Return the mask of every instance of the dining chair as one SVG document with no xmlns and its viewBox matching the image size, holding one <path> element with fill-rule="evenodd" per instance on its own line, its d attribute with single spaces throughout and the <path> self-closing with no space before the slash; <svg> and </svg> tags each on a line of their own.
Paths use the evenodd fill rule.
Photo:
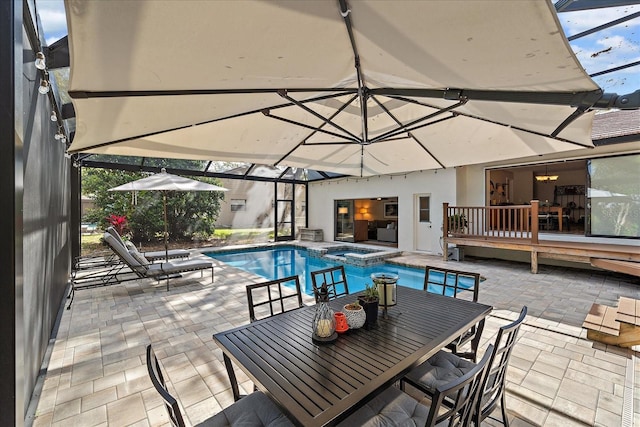
<svg viewBox="0 0 640 427">
<path fill-rule="evenodd" d="M 301 288 L 298 275 L 269 281 L 246 286 L 249 314 L 251 322 L 266 318 L 295 309 L 303 307 Z"/>
<path fill-rule="evenodd" d="M 487 350 L 484 357 L 490 356 L 486 378 L 483 382 L 481 395 L 477 402 L 473 417 L 474 424 L 477 426 L 493 412 L 499 401 L 501 406 L 503 424 L 508 427 L 509 423 L 506 412 L 505 387 L 506 373 L 510 357 L 515 344 L 518 332 L 527 314 L 527 309 L 525 305 L 515 321 L 500 328 L 491 351 Z M 406 382 L 429 396 L 434 396 L 438 387 L 455 379 L 463 376 L 478 365 L 445 351 L 440 351 L 424 363 L 411 371 L 400 381 L 400 388 L 404 390 Z"/>
<path fill-rule="evenodd" d="M 324 282 L 326 283 L 328 290 L 329 300 L 331 300 L 344 295 L 348 295 L 349 291 L 344 266 L 338 266 L 310 272 L 316 304 L 318 301 L 318 291 Z"/>
<path fill-rule="evenodd" d="M 479 292 L 480 274 L 462 271 L 427 266 L 425 270 L 424 284 L 423 289 L 426 291 L 456 298 L 470 299 L 474 302 L 478 301 Z M 481 337 L 484 327 L 484 319 L 483 319 L 445 347 L 460 357 L 472 360 L 473 362 L 477 362 L 477 353 Z M 463 351 L 463 347 L 470 342 L 470 351 Z"/>
<path fill-rule="evenodd" d="M 481 387 L 486 377 L 489 358 L 493 350 L 493 345 L 489 345 L 482 360 L 463 375 L 456 377 L 444 384 L 437 386 L 431 398 L 431 406 L 426 406 L 398 388 L 391 386 L 355 412 L 339 425 L 344 427 L 351 426 L 387 426 L 410 425 L 432 427 L 438 425 L 462 427 L 469 425 L 480 394 Z"/>
<path fill-rule="evenodd" d="M 291 422 L 267 396 L 258 391 L 253 393 L 234 403 L 220 412 L 198 424 L 198 426 L 219 427 L 237 425 L 254 425 L 274 427 L 285 427 L 294 426 Z M 185 427 L 185 423 L 176 398 L 169 393 L 160 364 L 151 345 L 147 345 L 147 365 L 149 376 L 154 387 L 161 397 L 168 412 L 171 425 L 175 427 Z"/>
</svg>

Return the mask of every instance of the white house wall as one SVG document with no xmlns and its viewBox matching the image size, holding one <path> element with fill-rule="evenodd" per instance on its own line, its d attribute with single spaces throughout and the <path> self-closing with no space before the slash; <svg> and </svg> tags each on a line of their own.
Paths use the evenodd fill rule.
<svg viewBox="0 0 640 427">
<path fill-rule="evenodd" d="M 428 230 L 428 243 L 424 245 L 429 253 L 442 254 L 440 243 L 442 219 L 442 203 L 447 202 L 453 205 L 457 204 L 456 195 L 456 169 L 450 169 L 433 171 L 423 171 L 391 176 L 387 175 L 365 178 L 344 178 L 336 180 L 319 182 L 309 184 L 309 228 L 322 229 L 324 234 L 324 240 L 333 242 L 334 230 L 334 201 L 341 199 L 366 199 L 380 197 L 398 197 L 398 249 L 408 251 L 415 250 L 414 232 L 415 218 L 414 198 L 416 194 L 431 195 L 431 226 Z M 481 192 L 483 187 L 481 181 L 480 186 Z"/>
</svg>

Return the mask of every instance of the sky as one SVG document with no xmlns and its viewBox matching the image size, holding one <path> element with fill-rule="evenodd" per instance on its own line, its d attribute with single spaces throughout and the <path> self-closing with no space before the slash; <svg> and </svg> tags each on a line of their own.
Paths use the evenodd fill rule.
<svg viewBox="0 0 640 427">
<path fill-rule="evenodd" d="M 621 24 L 570 42 L 571 47 L 588 74 L 599 72 L 628 63 L 640 61 L 640 16 Z M 614 7 L 575 12 L 566 12 L 557 14 L 567 37 L 633 13 L 640 12 L 640 5 Z M 66 21 L 63 0 L 37 0 L 37 8 L 43 27 L 47 44 L 51 44 L 67 34 Z M 627 94 L 640 89 L 640 64 L 627 69 L 594 78 L 595 82 L 607 92 L 612 92 L 620 94 Z"/>
</svg>

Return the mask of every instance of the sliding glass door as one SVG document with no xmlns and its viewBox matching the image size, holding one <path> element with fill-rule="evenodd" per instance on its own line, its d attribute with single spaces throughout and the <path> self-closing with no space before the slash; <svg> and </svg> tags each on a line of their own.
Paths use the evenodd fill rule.
<svg viewBox="0 0 640 427">
<path fill-rule="evenodd" d="M 334 206 L 334 212 L 335 224 L 334 228 L 335 232 L 334 239 L 338 241 L 354 242 L 354 209 L 353 200 L 336 200 Z"/>
</svg>

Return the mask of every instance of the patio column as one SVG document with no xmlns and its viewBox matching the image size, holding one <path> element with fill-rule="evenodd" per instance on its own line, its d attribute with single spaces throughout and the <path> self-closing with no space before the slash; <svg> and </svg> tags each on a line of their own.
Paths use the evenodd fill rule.
<svg viewBox="0 0 640 427">
<path fill-rule="evenodd" d="M 443 232 L 443 260 L 448 262 L 448 245 L 447 241 L 448 233 L 448 209 L 449 205 L 448 202 L 443 202 L 443 224 L 442 228 Z"/>
</svg>

